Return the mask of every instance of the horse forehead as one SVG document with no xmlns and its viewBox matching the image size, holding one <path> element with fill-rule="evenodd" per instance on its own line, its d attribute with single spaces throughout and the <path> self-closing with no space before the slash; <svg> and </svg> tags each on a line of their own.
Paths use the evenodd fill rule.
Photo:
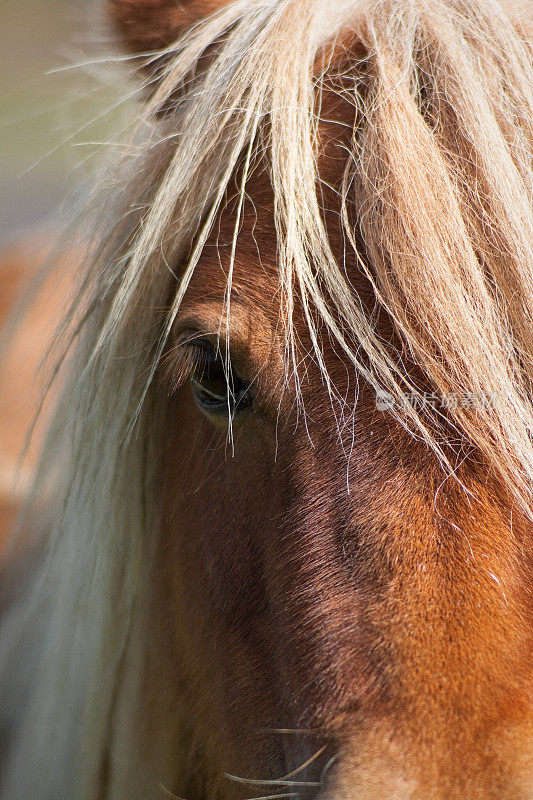
<svg viewBox="0 0 533 800">
<path fill-rule="evenodd" d="M 204 247 L 190 284 L 189 297 L 197 295 L 200 299 L 220 300 L 225 296 L 231 272 L 232 293 L 253 303 L 260 301 L 266 307 L 279 312 L 279 292 L 280 278 L 278 258 L 278 241 L 274 210 L 275 203 L 273 190 L 267 168 L 261 168 L 252 172 L 247 181 L 242 203 L 237 189 L 232 193 L 228 190 L 227 197 Z M 321 185 L 320 191 L 323 217 L 332 250 L 341 257 L 340 203 L 337 188 L 345 167 L 338 157 L 340 142 L 332 134 L 332 122 L 324 123 L 317 161 Z"/>
<path fill-rule="evenodd" d="M 238 195 L 230 196 L 226 201 L 212 229 L 204 247 L 190 283 L 186 299 L 188 304 L 209 302 L 222 308 L 227 298 L 228 286 L 231 281 L 231 299 L 239 301 L 241 306 L 259 307 L 263 313 L 270 317 L 272 312 L 277 316 L 279 312 L 278 288 L 279 276 L 277 265 L 277 240 L 273 210 L 274 201 L 271 187 L 262 186 L 253 178 L 251 188 L 247 190 L 241 206 Z"/>
<path fill-rule="evenodd" d="M 238 317 L 241 323 L 253 315 L 256 326 L 268 321 L 274 324 L 279 315 L 280 305 L 277 296 L 279 279 L 275 267 L 275 244 L 271 260 L 266 254 L 271 255 L 271 249 L 268 243 L 260 249 L 260 245 L 252 240 L 249 234 L 242 233 L 233 256 L 231 243 L 215 242 L 207 244 L 192 277 L 183 305 L 185 309 L 197 308 L 200 316 L 203 313 L 223 319 L 229 308 L 232 325 L 236 323 Z"/>
<path fill-rule="evenodd" d="M 204 297 L 220 298 L 225 292 L 231 263 L 232 290 L 255 302 L 261 298 L 269 306 L 279 306 L 279 277 L 277 251 L 277 234 L 274 215 L 275 201 L 270 168 L 265 157 L 261 155 L 250 170 L 241 202 L 242 174 L 239 169 L 227 188 L 225 200 L 202 253 L 191 288 L 200 287 Z M 317 173 L 316 177 L 323 219 L 333 252 L 346 264 L 340 220 L 340 189 L 345 171 L 348 147 L 353 135 L 355 119 L 354 105 L 335 86 L 335 77 L 342 73 L 346 53 L 343 49 L 341 57 L 333 53 L 328 72 L 323 75 L 320 82 L 320 115 L 315 146 Z M 358 270 L 355 279 L 358 283 L 360 276 Z"/>
</svg>

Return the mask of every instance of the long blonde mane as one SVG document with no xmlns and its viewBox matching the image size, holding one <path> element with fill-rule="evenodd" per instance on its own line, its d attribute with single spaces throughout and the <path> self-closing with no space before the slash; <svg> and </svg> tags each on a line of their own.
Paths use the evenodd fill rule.
<svg viewBox="0 0 533 800">
<path fill-rule="evenodd" d="M 363 240 L 365 253 L 356 254 L 410 354 L 437 394 L 496 397 L 495 403 L 451 409 L 452 422 L 462 439 L 481 453 L 485 463 L 521 506 L 529 511 L 533 476 L 531 373 L 533 353 L 533 60 L 530 40 L 532 8 L 488 0 L 237 0 L 196 26 L 165 52 L 151 96 L 121 161 L 99 185 L 83 223 L 89 230 L 85 272 L 69 320 L 74 353 L 69 379 L 43 454 L 36 488 L 54 486 L 59 510 L 46 546 L 46 558 L 32 587 L 6 617 L 0 643 L 1 673 L 24 660 L 30 688 L 5 771 L 3 799 L 101 798 L 102 781 L 113 799 L 157 796 L 156 780 L 177 780 L 185 757 L 172 761 L 176 722 L 155 720 L 151 729 L 163 752 L 141 758 L 138 738 L 141 687 L 147 667 L 145 618 L 149 613 L 150 572 L 158 522 L 154 480 L 160 403 L 152 381 L 183 297 L 232 177 L 239 167 L 244 198 L 247 170 L 261 147 L 270 163 L 289 378 L 297 358 L 292 327 L 294 297 L 303 303 L 319 363 L 334 398 L 322 358 L 317 326 L 324 324 L 363 378 L 394 397 L 400 421 L 437 453 L 445 469 L 450 469 L 439 414 L 401 403 L 406 393 L 417 390 L 401 356 L 379 336 L 333 255 L 321 212 L 315 151 L 324 46 L 349 29 L 367 53 L 343 77 L 343 92 L 358 110 L 340 203 L 348 248 Z M 36 648 L 29 650 L 36 610 L 42 622 Z M 16 687 L 4 681 L 3 694 L 19 698 Z M 151 716 L 165 713 L 156 703 Z"/>
</svg>

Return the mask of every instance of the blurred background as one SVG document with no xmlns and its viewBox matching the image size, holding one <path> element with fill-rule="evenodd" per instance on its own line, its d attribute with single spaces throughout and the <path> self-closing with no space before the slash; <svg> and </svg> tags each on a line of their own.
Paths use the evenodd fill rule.
<svg viewBox="0 0 533 800">
<path fill-rule="evenodd" d="M 30 305 L 27 301 L 28 289 L 53 246 L 73 204 L 87 178 L 95 169 L 95 154 L 106 150 L 128 114 L 125 104 L 118 101 L 129 91 L 122 72 L 101 61 L 114 49 L 104 22 L 104 0 L 0 0 L 0 543 L 29 487 L 46 414 L 24 462 L 18 460 L 28 429 L 39 403 L 47 373 L 38 373 L 39 363 L 66 305 L 76 267 L 76 253 L 66 253 Z M 13 312 L 20 304 L 29 306 L 17 327 L 11 325 Z M 5 335 L 15 329 L 16 335 Z"/>
<path fill-rule="evenodd" d="M 97 143 L 107 141 L 116 123 L 117 113 L 108 112 L 118 97 L 112 87 L 114 80 L 109 77 L 109 68 L 92 62 L 102 59 L 109 44 L 109 35 L 105 27 L 101 0 L 0 0 L 0 246 L 10 242 L 24 231 L 32 230 L 57 217 L 57 209 L 72 190 L 79 186 L 90 170 Z"/>
</svg>

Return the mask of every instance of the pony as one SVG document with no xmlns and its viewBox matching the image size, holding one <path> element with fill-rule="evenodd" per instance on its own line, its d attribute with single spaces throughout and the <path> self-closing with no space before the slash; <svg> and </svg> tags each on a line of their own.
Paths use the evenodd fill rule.
<svg viewBox="0 0 533 800">
<path fill-rule="evenodd" d="M 105 167 L 71 236 L 82 243 L 74 300 L 59 330 L 61 390 L 11 556 L 4 569 L 0 643 L 2 767 L 2 800 L 102 800 L 292 798 L 339 800 L 525 800 L 533 799 L 532 446 L 533 277 L 532 230 L 533 59 L 531 3 L 502 0 L 109 0 L 106 13 L 115 41 L 129 55 L 138 101 L 137 125 L 124 136 L 123 152 Z"/>
</svg>

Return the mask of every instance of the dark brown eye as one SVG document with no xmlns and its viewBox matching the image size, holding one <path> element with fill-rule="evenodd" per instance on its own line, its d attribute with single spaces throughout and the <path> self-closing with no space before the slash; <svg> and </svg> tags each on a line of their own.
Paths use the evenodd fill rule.
<svg viewBox="0 0 533 800">
<path fill-rule="evenodd" d="M 233 417 L 252 405 L 252 398 L 250 386 L 243 381 L 232 367 L 231 362 L 227 363 L 219 349 L 214 347 L 208 339 L 197 339 L 194 344 L 196 351 L 196 363 L 190 379 L 194 397 L 199 407 L 206 413 L 213 416 L 229 415 Z"/>
</svg>

